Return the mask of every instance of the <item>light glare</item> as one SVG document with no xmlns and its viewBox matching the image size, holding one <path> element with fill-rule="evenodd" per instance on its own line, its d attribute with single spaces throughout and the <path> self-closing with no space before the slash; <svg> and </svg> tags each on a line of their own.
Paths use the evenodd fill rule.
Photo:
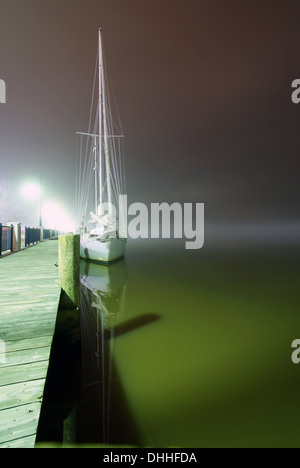
<svg viewBox="0 0 300 468">
<path fill-rule="evenodd" d="M 56 201 L 50 201 L 43 204 L 42 211 L 43 226 L 46 228 L 56 229 L 62 232 L 75 232 L 75 223 L 70 215 L 67 211 L 61 204 Z"/>
<path fill-rule="evenodd" d="M 41 189 L 39 184 L 32 183 L 28 183 L 23 186 L 22 191 L 23 196 L 28 200 L 34 200 L 38 199 L 41 195 Z"/>
</svg>

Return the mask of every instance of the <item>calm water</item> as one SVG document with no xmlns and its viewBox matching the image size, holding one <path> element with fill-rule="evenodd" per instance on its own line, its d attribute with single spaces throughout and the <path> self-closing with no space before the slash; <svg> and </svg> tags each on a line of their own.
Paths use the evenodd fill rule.
<svg viewBox="0 0 300 468">
<path fill-rule="evenodd" d="M 207 247 L 199 251 L 186 251 L 180 246 L 167 249 L 167 245 L 153 242 L 146 244 L 129 244 L 125 261 L 108 268 L 82 263 L 81 362 L 78 392 L 64 426 L 73 427 L 73 442 L 86 443 L 123 444 L 152 447 L 197 447 L 300 446 L 298 423 L 300 416 L 299 404 L 300 368 L 291 362 L 291 344 L 294 339 L 300 338 L 299 246 L 283 247 L 268 245 L 239 246 L 231 244 Z"/>
</svg>

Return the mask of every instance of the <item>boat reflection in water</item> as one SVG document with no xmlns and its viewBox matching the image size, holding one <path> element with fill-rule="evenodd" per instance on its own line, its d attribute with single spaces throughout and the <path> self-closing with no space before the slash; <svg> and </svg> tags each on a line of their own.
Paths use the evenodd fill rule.
<svg viewBox="0 0 300 468">
<path fill-rule="evenodd" d="M 125 259 L 109 266 L 105 266 L 81 260 L 80 272 L 81 290 L 81 326 L 82 348 L 82 395 L 80 407 L 80 434 L 78 434 L 81 443 L 99 443 L 103 444 L 136 443 L 135 431 L 130 425 L 130 417 L 119 379 L 113 361 L 113 354 L 116 343 L 114 339 L 119 333 L 125 320 L 125 302 L 128 274 Z"/>
<path fill-rule="evenodd" d="M 121 316 L 124 321 L 125 307 L 126 285 L 127 285 L 128 273 L 125 258 L 121 261 L 117 262 L 110 266 L 105 266 L 91 262 L 81 261 L 80 268 L 81 296 L 83 308 L 86 302 L 93 308 L 96 313 L 97 329 L 97 335 L 99 336 L 100 331 L 106 330 L 106 335 L 110 333 L 113 338 L 113 330 Z M 97 348 L 97 354 L 99 354 L 99 349 Z"/>
</svg>

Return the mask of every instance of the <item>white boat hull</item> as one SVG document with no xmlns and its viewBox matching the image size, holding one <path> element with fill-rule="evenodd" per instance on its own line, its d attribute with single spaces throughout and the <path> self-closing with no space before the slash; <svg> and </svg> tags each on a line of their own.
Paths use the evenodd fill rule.
<svg viewBox="0 0 300 468">
<path fill-rule="evenodd" d="M 110 238 L 106 240 L 101 240 L 96 236 L 91 236 L 87 234 L 81 237 L 80 246 L 80 254 L 81 258 L 92 261 L 98 262 L 104 264 L 109 264 L 114 262 L 124 257 L 125 252 L 127 239 L 125 238 Z"/>
</svg>

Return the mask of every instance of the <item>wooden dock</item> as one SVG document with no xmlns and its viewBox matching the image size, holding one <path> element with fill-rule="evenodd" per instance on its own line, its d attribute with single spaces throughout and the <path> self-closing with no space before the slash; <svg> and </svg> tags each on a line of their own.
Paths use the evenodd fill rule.
<svg viewBox="0 0 300 468">
<path fill-rule="evenodd" d="M 59 271 L 55 265 L 58 257 L 58 240 L 51 240 L 14 254 L 0 259 L 0 448 L 34 448 L 45 383 L 49 362 L 50 352 L 54 333 L 61 290 L 58 284 Z"/>
</svg>

